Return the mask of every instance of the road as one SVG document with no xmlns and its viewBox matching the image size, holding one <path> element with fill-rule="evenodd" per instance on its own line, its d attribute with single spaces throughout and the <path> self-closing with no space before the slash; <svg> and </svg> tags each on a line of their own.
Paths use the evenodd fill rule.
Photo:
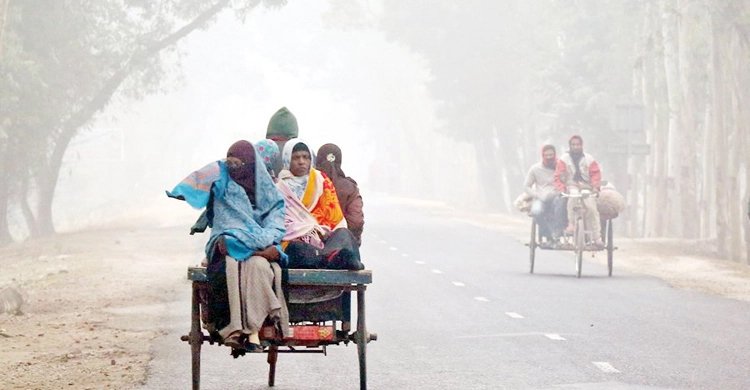
<svg viewBox="0 0 750 390">
<path fill-rule="evenodd" d="M 750 303 L 674 289 L 656 278 L 618 272 L 616 254 L 614 277 L 606 277 L 606 267 L 584 260 L 582 279 L 575 278 L 572 252 L 543 252 L 537 256 L 535 274 L 528 274 L 528 249 L 515 239 L 420 208 L 375 199 L 367 204 L 367 222 L 362 253 L 367 267 L 373 271 L 373 283 L 367 291 L 368 328 L 380 337 L 368 346 L 368 384 L 371 389 L 738 389 L 750 388 L 750 339 L 746 329 L 750 322 Z M 279 356 L 275 389 L 358 389 L 358 373 L 356 345 L 329 347 L 327 356 L 315 354 L 283 354 Z M 178 338 L 189 330 L 189 285 L 187 280 L 179 300 L 169 303 L 161 323 L 166 333 L 154 344 L 154 359 L 150 365 L 146 389 L 190 388 L 190 348 Z M 233 359 L 225 347 L 203 345 L 202 389 L 265 389 L 267 370 L 265 355 L 254 355 Z"/>
</svg>

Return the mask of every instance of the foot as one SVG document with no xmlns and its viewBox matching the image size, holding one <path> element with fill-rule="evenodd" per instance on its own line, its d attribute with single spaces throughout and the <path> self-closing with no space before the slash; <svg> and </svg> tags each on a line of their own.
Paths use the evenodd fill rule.
<svg viewBox="0 0 750 390">
<path fill-rule="evenodd" d="M 244 348 L 242 337 L 243 335 L 241 331 L 235 331 L 228 336 L 223 340 L 223 344 L 230 347 L 234 349 L 240 349 Z"/>
<path fill-rule="evenodd" d="M 249 353 L 262 353 L 264 349 L 262 345 L 261 344 L 257 344 L 249 341 L 246 341 L 244 345 L 244 349 Z"/>
</svg>

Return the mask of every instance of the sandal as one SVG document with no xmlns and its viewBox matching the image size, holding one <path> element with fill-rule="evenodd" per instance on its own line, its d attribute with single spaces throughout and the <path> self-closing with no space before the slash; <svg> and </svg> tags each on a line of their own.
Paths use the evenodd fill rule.
<svg viewBox="0 0 750 390">
<path fill-rule="evenodd" d="M 242 335 L 242 331 L 235 331 L 225 338 L 222 343 L 225 345 L 235 349 L 242 349 L 245 347 L 244 346 L 241 339 Z"/>
</svg>

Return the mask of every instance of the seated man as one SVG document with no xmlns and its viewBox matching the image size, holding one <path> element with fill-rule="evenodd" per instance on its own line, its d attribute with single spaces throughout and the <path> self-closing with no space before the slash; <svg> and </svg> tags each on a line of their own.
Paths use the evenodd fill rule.
<svg viewBox="0 0 750 390">
<path fill-rule="evenodd" d="M 205 249 L 208 261 L 207 267 L 208 283 L 208 318 L 204 320 L 211 333 L 217 332 L 225 344 L 237 349 L 244 349 L 251 352 L 262 352 L 258 332 L 267 318 L 275 321 L 284 335 L 288 334 L 288 314 L 281 286 L 281 269 L 279 264 L 287 259 L 279 247 L 284 233 L 284 201 L 250 142 L 238 141 L 229 148 L 226 160 L 212 163 L 188 176 L 167 195 L 174 198 L 185 200 L 195 208 L 207 207 L 206 217 L 211 228 L 211 235 Z"/>
<path fill-rule="evenodd" d="M 312 166 L 313 156 L 310 148 L 304 142 L 294 139 L 287 142 L 282 153 L 283 168 L 279 175 L 277 186 L 284 197 L 286 205 L 285 234 L 282 243 L 289 258 L 289 268 L 316 268 L 360 270 L 365 268 L 360 261 L 359 250 L 354 237 L 347 227 L 332 181 Z"/>
<path fill-rule="evenodd" d="M 561 157 L 558 161 L 554 176 L 556 189 L 562 193 L 579 194 L 581 190 L 600 191 L 601 179 L 601 172 L 598 162 L 589 154 L 583 152 L 583 142 L 581 136 L 575 135 L 569 139 L 569 152 Z M 586 230 L 593 231 L 593 238 L 595 246 L 603 246 L 601 234 L 600 218 L 595 198 L 584 198 L 584 206 L 586 210 L 584 223 Z M 568 226 L 565 233 L 573 233 L 575 221 L 573 208 L 576 203 L 569 198 L 567 206 Z"/>
<path fill-rule="evenodd" d="M 542 239 L 541 246 L 551 246 L 562 233 L 565 216 L 564 211 L 564 200 L 559 194 L 554 183 L 554 176 L 557 163 L 556 151 L 553 145 L 544 145 L 542 149 L 542 161 L 533 165 L 528 172 L 525 183 L 525 192 L 532 200 L 530 213 L 539 226 L 539 234 Z"/>
<path fill-rule="evenodd" d="M 334 185 L 348 228 L 354 236 L 358 246 L 361 246 L 361 240 L 364 224 L 363 203 L 357 183 L 351 178 L 345 175 L 341 167 L 342 161 L 342 153 L 340 148 L 336 144 L 329 143 L 320 147 L 318 151 L 315 166 L 322 172 L 330 178 Z"/>
</svg>

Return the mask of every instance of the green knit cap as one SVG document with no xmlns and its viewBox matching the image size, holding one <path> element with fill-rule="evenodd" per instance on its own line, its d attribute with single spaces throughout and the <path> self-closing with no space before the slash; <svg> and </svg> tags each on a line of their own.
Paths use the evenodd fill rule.
<svg viewBox="0 0 750 390">
<path fill-rule="evenodd" d="M 266 138 L 283 137 L 289 139 L 296 138 L 298 135 L 298 125 L 295 116 L 285 107 L 281 107 L 271 118 L 268 124 Z"/>
</svg>

